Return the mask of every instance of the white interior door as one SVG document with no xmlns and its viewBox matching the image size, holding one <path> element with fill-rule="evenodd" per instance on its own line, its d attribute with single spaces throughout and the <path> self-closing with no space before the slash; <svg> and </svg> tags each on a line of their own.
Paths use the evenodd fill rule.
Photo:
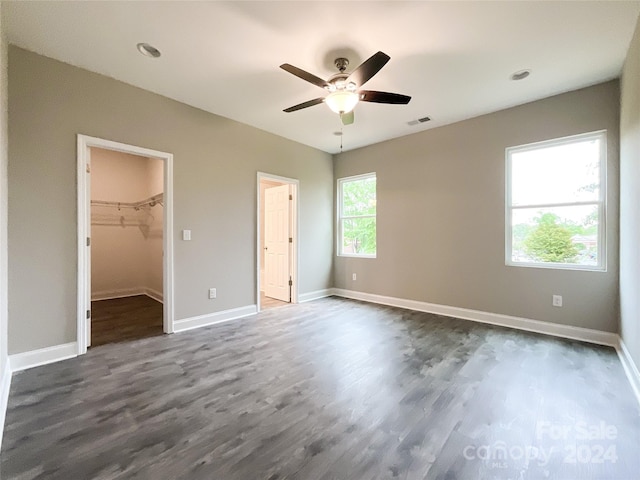
<svg viewBox="0 0 640 480">
<path fill-rule="evenodd" d="M 290 196 L 291 188 L 289 184 L 280 186 L 267 188 L 265 192 L 265 248 L 265 280 L 264 291 L 266 296 L 286 302 L 290 302 L 290 288 L 289 284 L 290 274 L 290 226 L 291 204 Z"/>
</svg>

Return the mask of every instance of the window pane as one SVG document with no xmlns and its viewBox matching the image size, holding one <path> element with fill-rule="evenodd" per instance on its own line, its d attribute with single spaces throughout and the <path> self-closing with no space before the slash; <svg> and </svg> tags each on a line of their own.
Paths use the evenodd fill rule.
<svg viewBox="0 0 640 480">
<path fill-rule="evenodd" d="M 565 203 L 583 201 L 597 201 L 599 197 L 600 173 L 599 169 L 601 140 L 598 138 L 530 150 L 511 153 L 512 205 L 534 205 L 554 203 Z"/>
<path fill-rule="evenodd" d="M 376 177 L 370 177 L 368 178 L 343 182 L 342 185 L 342 212 L 343 216 L 376 215 Z"/>
<path fill-rule="evenodd" d="M 342 220 L 342 254 L 353 254 L 376 255 L 376 221 L 375 217 L 366 218 L 348 219 Z"/>
<path fill-rule="evenodd" d="M 550 263 L 562 263 L 589 266 L 596 266 L 598 262 L 598 205 L 579 206 L 544 208 L 525 208 L 512 210 L 512 261 L 517 262 Z"/>
</svg>

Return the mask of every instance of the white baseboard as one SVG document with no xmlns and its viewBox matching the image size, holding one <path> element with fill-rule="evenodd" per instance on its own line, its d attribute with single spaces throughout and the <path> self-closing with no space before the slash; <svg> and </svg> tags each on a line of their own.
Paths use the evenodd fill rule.
<svg viewBox="0 0 640 480">
<path fill-rule="evenodd" d="M 153 289 L 144 287 L 137 287 L 139 288 L 124 289 L 96 292 L 92 293 L 91 301 L 97 301 L 131 297 L 134 296 L 145 295 L 163 304 L 163 293 Z"/>
<path fill-rule="evenodd" d="M 511 328 L 602 345 L 617 347 L 619 342 L 618 334 L 608 332 L 523 318 L 468 309 L 392 297 L 334 288 L 332 293 L 337 296 L 425 312 Z"/>
<path fill-rule="evenodd" d="M 15 372 L 64 360 L 78 356 L 78 346 L 76 341 L 71 343 L 63 344 L 36 350 L 10 355 L 9 360 L 11 371 Z"/>
<path fill-rule="evenodd" d="M 174 333 L 180 332 L 233 320 L 252 315 L 257 313 L 257 305 L 249 305 L 247 306 L 241 307 L 203 315 L 191 317 L 175 321 L 174 324 Z"/>
<path fill-rule="evenodd" d="M 298 295 L 298 303 L 302 303 L 334 295 L 333 288 L 323 289 L 301 294 Z"/>
<path fill-rule="evenodd" d="M 0 445 L 2 444 L 2 440 L 4 428 L 9 395 L 12 375 L 9 359 L 8 359 L 3 370 L 1 379 L 0 380 Z"/>
<path fill-rule="evenodd" d="M 144 290 L 144 294 L 160 303 L 163 303 L 163 293 L 153 289 L 149 288 L 145 288 Z"/>
<path fill-rule="evenodd" d="M 96 292 L 92 292 L 91 301 L 109 300 L 110 299 L 123 298 L 141 295 L 145 295 L 146 293 L 144 287 L 138 287 L 134 288 L 112 290 L 109 290 Z"/>
<path fill-rule="evenodd" d="M 640 403 L 640 372 L 629 352 L 623 340 L 621 338 L 617 348 L 617 352 L 627 377 L 638 400 Z"/>
</svg>

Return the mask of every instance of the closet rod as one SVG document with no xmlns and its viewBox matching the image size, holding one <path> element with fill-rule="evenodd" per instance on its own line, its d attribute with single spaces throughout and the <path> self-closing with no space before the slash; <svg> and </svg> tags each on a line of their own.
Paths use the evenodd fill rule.
<svg viewBox="0 0 640 480">
<path fill-rule="evenodd" d="M 138 209 L 144 206 L 154 206 L 157 204 L 163 205 L 163 194 L 161 193 L 139 202 L 122 202 L 110 201 L 92 200 L 91 203 L 92 206 L 115 206 L 119 208 L 131 208 Z"/>
</svg>

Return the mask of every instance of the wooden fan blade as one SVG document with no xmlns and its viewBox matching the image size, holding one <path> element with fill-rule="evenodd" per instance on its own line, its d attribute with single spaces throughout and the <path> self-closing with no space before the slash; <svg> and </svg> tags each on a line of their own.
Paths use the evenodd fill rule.
<svg viewBox="0 0 640 480">
<path fill-rule="evenodd" d="M 379 51 L 364 62 L 350 74 L 346 81 L 355 83 L 357 87 L 361 87 L 363 85 L 377 73 L 391 58 L 383 52 Z"/>
<path fill-rule="evenodd" d="M 359 91 L 360 99 L 361 101 L 377 103 L 396 104 L 408 104 L 412 97 L 405 95 L 394 93 L 375 91 Z"/>
<path fill-rule="evenodd" d="M 343 125 L 350 125 L 354 123 L 354 111 L 350 111 L 352 112 L 341 114 L 341 118 Z"/>
<path fill-rule="evenodd" d="M 288 113 L 309 107 L 319 104 L 324 102 L 324 98 L 320 97 L 312 100 L 310 100 L 288 108 L 283 110 L 283 111 Z"/>
<path fill-rule="evenodd" d="M 319 87 L 324 88 L 328 86 L 328 82 L 316 76 L 297 67 L 285 63 L 280 66 L 280 68 L 302 79 Z"/>
</svg>

